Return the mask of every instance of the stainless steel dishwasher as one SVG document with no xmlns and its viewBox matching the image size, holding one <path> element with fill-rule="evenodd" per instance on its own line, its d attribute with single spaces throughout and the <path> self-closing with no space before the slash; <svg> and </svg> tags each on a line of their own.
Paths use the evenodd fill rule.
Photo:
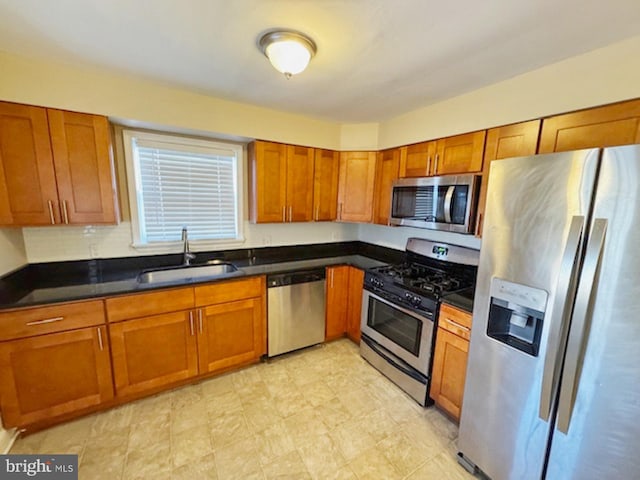
<svg viewBox="0 0 640 480">
<path fill-rule="evenodd" d="M 268 293 L 268 356 L 270 357 L 323 342 L 325 337 L 325 268 L 290 273 L 269 275 L 267 279 Z"/>
</svg>

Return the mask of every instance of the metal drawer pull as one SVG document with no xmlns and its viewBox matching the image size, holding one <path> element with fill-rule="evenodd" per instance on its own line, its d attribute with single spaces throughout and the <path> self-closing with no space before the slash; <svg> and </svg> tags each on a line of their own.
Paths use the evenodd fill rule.
<svg viewBox="0 0 640 480">
<path fill-rule="evenodd" d="M 194 334 L 194 328 L 193 315 L 193 311 L 189 311 L 189 315 L 190 333 L 192 337 Z"/>
<path fill-rule="evenodd" d="M 53 209 L 53 204 L 51 200 L 48 200 L 48 207 L 49 211 L 50 219 L 51 224 L 54 225 L 55 223 L 55 219 Z"/>
<path fill-rule="evenodd" d="M 60 316 L 61 317 L 56 317 L 35 321 L 34 321 L 26 323 L 27 326 L 34 326 L 51 323 L 60 321 L 64 320 L 64 317 Z"/>
<path fill-rule="evenodd" d="M 465 331 L 470 332 L 470 328 L 460 324 L 456 322 L 449 319 L 450 318 L 445 318 L 445 321 L 451 325 L 457 328 L 461 329 Z"/>
<path fill-rule="evenodd" d="M 101 329 L 99 326 L 97 330 L 98 336 L 99 347 L 101 351 L 104 349 L 103 346 L 103 342 L 102 338 Z"/>
<path fill-rule="evenodd" d="M 199 329 L 199 333 L 202 334 L 203 332 L 203 318 L 202 309 L 199 309 L 198 312 Z"/>
</svg>

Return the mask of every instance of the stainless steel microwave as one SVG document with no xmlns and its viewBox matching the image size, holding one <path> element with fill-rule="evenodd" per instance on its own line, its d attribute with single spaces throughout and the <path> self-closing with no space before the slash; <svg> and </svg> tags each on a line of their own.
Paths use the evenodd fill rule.
<svg viewBox="0 0 640 480">
<path fill-rule="evenodd" d="M 433 177 L 407 178 L 396 180 L 393 184 L 392 191 L 390 224 L 463 233 L 473 233 L 476 208 L 481 176 L 472 174 L 452 175 Z"/>
</svg>

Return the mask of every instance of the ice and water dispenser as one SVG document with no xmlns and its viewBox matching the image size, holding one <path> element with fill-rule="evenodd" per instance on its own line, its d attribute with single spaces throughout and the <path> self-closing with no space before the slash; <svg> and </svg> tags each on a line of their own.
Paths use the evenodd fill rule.
<svg viewBox="0 0 640 480">
<path fill-rule="evenodd" d="M 487 335 L 505 344 L 534 356 L 538 355 L 541 334 L 548 295 L 546 291 L 496 278 L 493 277 L 490 292 L 491 301 L 487 326 Z"/>
</svg>

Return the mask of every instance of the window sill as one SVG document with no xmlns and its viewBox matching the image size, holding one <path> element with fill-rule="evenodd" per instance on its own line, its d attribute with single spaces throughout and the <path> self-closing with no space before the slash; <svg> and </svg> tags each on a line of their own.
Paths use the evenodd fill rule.
<svg viewBox="0 0 640 480">
<path fill-rule="evenodd" d="M 241 246 L 246 242 L 245 238 L 230 240 L 189 240 L 189 249 L 193 252 L 202 252 L 212 250 L 219 250 Z M 167 242 L 148 244 L 140 244 L 132 243 L 131 247 L 139 251 L 147 253 L 165 254 L 182 253 L 183 243 L 179 241 L 177 242 Z"/>
</svg>

